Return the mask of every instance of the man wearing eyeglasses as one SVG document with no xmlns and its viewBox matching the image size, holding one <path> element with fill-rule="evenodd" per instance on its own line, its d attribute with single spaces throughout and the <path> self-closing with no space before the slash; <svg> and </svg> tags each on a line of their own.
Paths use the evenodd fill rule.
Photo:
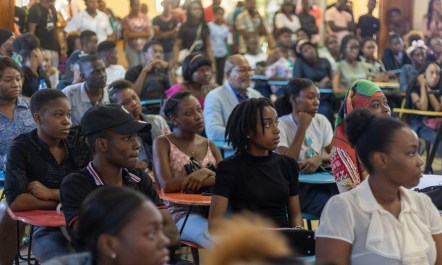
<svg viewBox="0 0 442 265">
<path fill-rule="evenodd" d="M 208 93 L 205 99 L 204 108 L 205 131 L 209 140 L 224 140 L 225 129 L 229 115 L 237 104 L 250 98 L 258 98 L 263 96 L 260 93 L 251 87 L 251 82 L 254 69 L 252 69 L 244 56 L 236 54 L 229 57 L 225 63 L 224 72 L 226 79 L 224 85 L 216 88 Z"/>
</svg>

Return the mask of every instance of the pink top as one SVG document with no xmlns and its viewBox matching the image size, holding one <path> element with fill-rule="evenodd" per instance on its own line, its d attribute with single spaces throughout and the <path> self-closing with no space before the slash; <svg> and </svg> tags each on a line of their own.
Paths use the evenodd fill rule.
<svg viewBox="0 0 442 265">
<path fill-rule="evenodd" d="M 179 92 L 181 92 L 185 90 L 181 83 L 178 83 L 172 86 L 172 87 L 165 91 L 165 93 L 168 98 Z M 204 104 L 205 96 L 203 97 L 197 98 L 201 106 L 201 109 L 205 110 L 204 109 Z"/>
<path fill-rule="evenodd" d="M 150 20 L 146 15 L 139 13 L 140 14 L 136 17 L 130 17 L 129 15 L 123 18 L 122 26 L 124 30 L 132 32 L 141 32 L 145 31 L 150 28 L 151 24 Z M 128 41 L 129 45 L 134 49 L 138 51 L 141 51 L 149 40 L 148 38 L 133 38 Z"/>
<path fill-rule="evenodd" d="M 166 134 L 166 136 L 170 145 L 170 151 L 169 155 L 171 174 L 172 172 L 172 178 L 183 178 L 187 177 L 184 165 L 190 163 L 190 157 L 184 153 L 176 146 L 170 140 Z M 188 210 L 188 206 L 181 206 L 177 204 L 171 203 L 165 200 L 164 202 L 176 223 L 178 221 L 185 216 Z M 198 161 L 201 167 L 206 167 L 210 163 L 216 164 L 216 161 L 212 153 L 209 145 L 209 141 L 207 139 L 207 151 L 205 156 L 202 161 Z M 194 207 L 192 211 L 194 213 L 205 213 L 201 207 Z"/>
</svg>

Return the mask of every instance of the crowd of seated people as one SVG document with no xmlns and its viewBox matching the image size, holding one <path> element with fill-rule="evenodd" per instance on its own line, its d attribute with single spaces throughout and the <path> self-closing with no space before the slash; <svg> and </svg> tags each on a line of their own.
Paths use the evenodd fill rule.
<svg viewBox="0 0 442 265">
<path fill-rule="evenodd" d="M 31 4 L 22 32 L 0 29 L 0 169 L 4 174 L 4 201 L 0 202 L 0 264 L 11 264 L 25 232 L 23 222 L 17 226 L 7 211 L 55 210 L 61 205 L 66 223 L 67 234 L 57 227 L 38 226 L 33 229 L 31 251 L 38 262 L 52 264 L 143 264 L 146 259 L 155 264 L 180 264 L 181 242 L 191 242 L 204 249 L 217 248 L 224 221 L 232 214 L 251 212 L 267 218 L 278 228 L 304 229 L 303 215 L 308 214 L 321 220 L 317 233 L 316 257 L 318 264 L 442 264 L 442 225 L 436 209 L 429 199 L 405 188 L 416 186 L 422 173 L 418 137 L 434 145 L 442 118 L 409 114 L 404 119 L 409 126 L 392 117 L 392 108 L 401 105 L 419 111 L 442 111 L 441 63 L 442 59 L 442 9 L 440 0 L 430 0 L 420 32 L 411 32 L 399 9 L 390 9 L 387 23 L 383 24 L 372 15 L 377 1 L 367 0 L 367 13 L 355 21 L 349 1 L 339 0 L 324 11 L 323 20 L 318 23 L 315 3 L 305 0 L 300 9 L 290 1 L 283 1 L 273 18 L 273 32 L 269 31 L 264 15 L 257 8 L 257 0 L 245 0 L 228 15 L 222 1 L 215 0 L 206 8 L 198 1 L 161 0 L 163 12 L 151 20 L 142 10 L 140 0 L 128 0 L 129 14 L 121 20 L 105 7 L 104 0 L 85 0 L 85 11 L 76 10 L 71 2 L 68 8 L 76 11 L 60 20 L 52 0 L 41 0 Z M 210 206 L 187 207 L 161 198 L 166 193 L 212 194 Z M 303 183 L 301 177 L 324 172 L 333 177 L 334 183 L 322 184 Z M 388 46 L 379 51 L 381 27 L 388 27 Z M 398 87 L 392 96 L 379 87 L 386 81 Z M 280 256 L 295 255 L 281 244 Z M 327 31 L 322 48 L 318 32 Z M 271 264 L 296 264 L 294 260 Z M 442 148 L 440 144 L 436 154 L 442 157 Z M 375 231 L 380 226 L 386 233 Z"/>
</svg>

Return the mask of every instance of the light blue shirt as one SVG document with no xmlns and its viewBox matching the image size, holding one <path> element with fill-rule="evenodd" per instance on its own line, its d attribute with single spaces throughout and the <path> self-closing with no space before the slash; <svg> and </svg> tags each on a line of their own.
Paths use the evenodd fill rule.
<svg viewBox="0 0 442 265">
<path fill-rule="evenodd" d="M 36 126 L 31 113 L 30 108 L 29 102 L 20 97 L 17 98 L 16 107 L 14 113 L 13 119 L 11 119 L 0 112 L 0 169 L 4 171 L 4 167 L 6 162 L 6 155 L 10 144 L 14 138 L 23 133 L 33 130 Z"/>
<path fill-rule="evenodd" d="M 228 27 L 224 24 L 219 25 L 215 23 L 213 21 L 208 23 L 208 26 L 210 30 L 210 35 L 212 43 L 212 47 L 214 56 L 217 58 L 225 57 L 227 54 L 227 48 L 226 43 L 229 32 L 229 31 Z"/>
<path fill-rule="evenodd" d="M 72 124 L 77 127 L 80 123 L 82 117 L 86 111 L 94 106 L 91 102 L 89 97 L 87 94 L 85 86 L 85 82 L 65 87 L 62 91 L 67 97 L 71 105 L 71 116 Z M 103 105 L 110 104 L 108 91 L 108 87 L 103 87 L 103 95 L 101 101 L 97 104 Z"/>
</svg>

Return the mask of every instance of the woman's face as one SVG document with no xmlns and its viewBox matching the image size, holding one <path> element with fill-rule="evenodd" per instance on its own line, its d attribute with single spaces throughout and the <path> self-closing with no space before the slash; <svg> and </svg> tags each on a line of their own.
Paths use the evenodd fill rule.
<svg viewBox="0 0 442 265">
<path fill-rule="evenodd" d="M 121 231 L 118 235 L 118 240 L 116 250 L 117 260 L 118 264 L 125 265 L 163 265 L 168 263 L 169 259 L 169 252 L 167 247 L 170 242 L 163 232 L 163 221 L 160 211 L 150 202 L 145 201 Z"/>
<path fill-rule="evenodd" d="M 433 5 L 432 7 L 434 12 L 436 12 L 440 14 L 442 9 L 441 8 L 441 4 L 440 0 L 435 0 L 433 1 Z"/>
<path fill-rule="evenodd" d="M 327 49 L 331 51 L 331 52 L 335 52 L 339 51 L 339 47 L 337 37 L 336 37 L 333 35 L 329 37 L 327 43 L 326 42 Z"/>
<path fill-rule="evenodd" d="M 22 91 L 22 77 L 18 71 L 16 69 L 8 67 L 4 70 L 2 75 L 0 77 L 0 99 L 5 100 L 13 100 L 17 99 L 20 95 Z"/>
<path fill-rule="evenodd" d="M 383 94 L 374 98 L 369 102 L 367 106 L 365 106 L 371 113 L 377 116 L 385 116 L 390 117 L 391 115 L 391 110 L 388 104 L 387 98 L 386 98 L 384 94 Z"/>
<path fill-rule="evenodd" d="M 362 48 L 362 52 L 363 56 L 367 59 L 374 59 L 374 55 L 376 47 L 376 43 L 373 41 L 366 41 L 363 47 Z"/>
<path fill-rule="evenodd" d="M 203 12 L 199 4 L 195 3 L 193 4 L 191 4 L 189 8 L 190 8 L 190 13 L 192 17 L 196 20 L 197 20 L 201 19 Z"/>
<path fill-rule="evenodd" d="M 297 112 L 305 112 L 309 114 L 314 117 L 317 112 L 318 114 L 320 99 L 320 94 L 319 89 L 315 86 L 311 86 L 305 89 L 304 89 L 300 92 L 298 96 L 291 96 L 291 100 L 292 106 L 296 113 Z"/>
<path fill-rule="evenodd" d="M 172 117 L 172 121 L 182 130 L 197 133 L 201 133 L 204 129 L 204 122 L 202 109 L 200 104 L 194 96 L 190 96 L 183 99 L 178 105 L 174 117 Z"/>
<path fill-rule="evenodd" d="M 318 59 L 317 51 L 316 50 L 312 45 L 306 44 L 307 45 L 303 45 L 301 49 L 301 54 L 303 58 L 307 61 L 314 61 L 317 59 Z"/>
<path fill-rule="evenodd" d="M 115 97 L 116 103 L 121 105 L 134 116 L 135 119 L 139 119 L 142 111 L 142 108 L 140 100 L 138 96 L 132 88 L 126 88 L 121 90 L 117 93 Z"/>
<path fill-rule="evenodd" d="M 440 78 L 440 68 L 437 64 L 433 63 L 426 68 L 424 75 L 425 75 L 425 79 L 427 83 L 431 88 L 435 88 L 439 82 Z"/>
<path fill-rule="evenodd" d="M 200 85 L 205 85 L 209 84 L 212 78 L 212 72 L 211 67 L 207 65 L 202 65 L 204 66 L 199 67 L 196 71 L 192 73 L 192 81 L 195 83 L 202 84 Z"/>
<path fill-rule="evenodd" d="M 291 14 L 293 11 L 292 5 L 290 4 L 284 4 L 282 7 L 282 12 L 285 14 Z"/>
<path fill-rule="evenodd" d="M 256 132 L 251 135 L 249 147 L 249 152 L 253 154 L 256 153 L 261 153 L 261 151 L 275 150 L 280 142 L 280 138 L 279 135 L 280 131 L 278 127 L 278 119 L 276 111 L 274 108 L 268 106 L 263 109 L 263 113 L 262 113 L 264 124 L 262 124 L 259 113 L 256 114 L 257 124 L 255 130 Z"/>
<path fill-rule="evenodd" d="M 391 48 L 394 54 L 398 54 L 398 53 L 403 51 L 404 50 L 404 46 L 403 41 L 401 38 L 396 38 L 392 40 L 390 44 L 391 46 Z"/>
<path fill-rule="evenodd" d="M 426 59 L 426 52 L 424 48 L 418 48 L 412 53 L 411 58 L 412 60 L 414 65 L 417 66 L 421 66 L 425 63 Z"/>
<path fill-rule="evenodd" d="M 347 44 L 345 50 L 345 57 L 350 60 L 356 60 L 358 56 L 360 47 L 359 42 L 355 39 L 351 39 Z"/>
<path fill-rule="evenodd" d="M 416 133 L 407 127 L 399 129 L 393 134 L 393 140 L 390 145 L 387 155 L 388 177 L 390 182 L 397 186 L 402 186 L 409 188 L 416 186 L 419 182 L 422 175 L 422 169 L 423 161 L 418 152 L 419 141 Z"/>
</svg>

